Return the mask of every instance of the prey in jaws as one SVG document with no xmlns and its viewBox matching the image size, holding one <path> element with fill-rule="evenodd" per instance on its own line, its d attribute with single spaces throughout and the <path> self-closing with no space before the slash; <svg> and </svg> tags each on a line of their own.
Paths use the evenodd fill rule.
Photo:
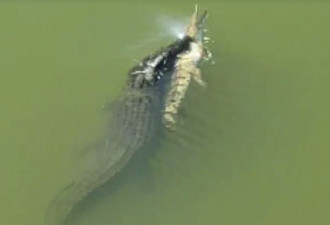
<svg viewBox="0 0 330 225">
<path fill-rule="evenodd" d="M 204 36 L 203 24 L 206 19 L 207 15 L 207 11 L 204 11 L 200 17 L 199 16 L 198 9 L 196 5 L 195 11 L 191 17 L 189 25 L 187 26 L 184 38 L 189 38 L 190 40 L 188 49 L 177 56 L 177 58 L 174 69 L 174 73 L 171 79 L 170 88 L 167 96 L 165 102 L 165 106 L 163 116 L 163 123 L 168 129 L 173 129 L 175 124 L 176 124 L 178 111 L 182 101 L 188 89 L 192 77 L 201 86 L 206 87 L 206 84 L 202 78 L 200 69 L 198 67 L 202 60 L 206 61 L 212 58 L 211 52 L 206 49 L 205 45 L 210 39 Z"/>
</svg>

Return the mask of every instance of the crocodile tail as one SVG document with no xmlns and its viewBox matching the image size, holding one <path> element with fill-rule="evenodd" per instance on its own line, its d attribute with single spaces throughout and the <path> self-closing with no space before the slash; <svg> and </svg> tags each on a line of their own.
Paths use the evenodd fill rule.
<svg viewBox="0 0 330 225">
<path fill-rule="evenodd" d="M 145 95 L 134 92 L 133 94 L 126 94 L 117 108 L 115 116 L 115 123 L 111 128 L 112 132 L 107 134 L 102 146 L 93 152 L 97 157 L 97 161 L 90 169 L 90 167 L 77 179 L 72 182 L 61 191 L 52 201 L 46 213 L 45 220 L 45 225 L 62 225 L 65 221 L 75 206 L 91 192 L 108 181 L 127 164 L 134 153 L 139 150 L 150 136 L 153 123 L 153 99 Z"/>
<path fill-rule="evenodd" d="M 120 169 L 119 165 L 115 165 L 109 170 L 103 171 L 99 168 L 92 171 L 86 172 L 83 176 L 76 180 L 72 182 L 63 189 L 58 194 L 53 200 L 49 206 L 46 213 L 45 220 L 45 225 L 62 225 L 76 205 L 88 195 L 92 191 L 99 186 L 103 184 L 113 176 Z M 124 162 L 122 157 L 121 162 L 124 165 L 128 160 L 127 156 Z"/>
</svg>

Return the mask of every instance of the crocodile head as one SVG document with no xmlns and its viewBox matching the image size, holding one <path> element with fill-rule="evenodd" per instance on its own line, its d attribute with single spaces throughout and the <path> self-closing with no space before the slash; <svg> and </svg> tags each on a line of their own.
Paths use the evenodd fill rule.
<svg viewBox="0 0 330 225">
<path fill-rule="evenodd" d="M 174 69 L 175 65 L 178 55 L 190 49 L 190 42 L 193 40 L 187 36 L 182 39 L 177 40 L 168 46 L 160 50 L 153 54 L 146 57 L 139 63 L 134 67 L 133 67 L 129 73 L 130 77 L 129 84 L 131 88 L 140 89 L 150 89 L 150 87 L 161 86 L 165 86 L 160 84 L 162 84 L 169 80 Z"/>
<path fill-rule="evenodd" d="M 186 28 L 186 30 L 185 35 L 190 37 L 191 38 L 196 42 L 202 43 L 203 41 L 204 35 L 204 31 L 203 26 L 208 14 L 206 10 L 204 10 L 202 14 L 199 16 L 198 6 L 196 4 L 195 9 L 195 10 L 191 17 L 190 22 Z"/>
<path fill-rule="evenodd" d="M 141 89 L 145 89 L 160 84 L 167 83 L 164 81 L 168 81 L 173 73 L 174 68 L 179 55 L 186 52 L 191 52 L 191 56 L 196 65 L 200 60 L 205 58 L 205 54 L 206 50 L 204 46 L 204 32 L 203 25 L 207 17 L 207 11 L 204 11 L 200 16 L 199 14 L 197 4 L 195 10 L 186 29 L 185 33 L 183 38 L 177 40 L 168 46 L 145 58 L 129 72 L 130 76 L 129 82 L 131 87 Z"/>
</svg>

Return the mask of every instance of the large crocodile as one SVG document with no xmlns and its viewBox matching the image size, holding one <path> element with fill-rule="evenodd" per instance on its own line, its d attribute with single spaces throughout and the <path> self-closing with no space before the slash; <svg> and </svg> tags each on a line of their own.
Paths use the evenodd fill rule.
<svg viewBox="0 0 330 225">
<path fill-rule="evenodd" d="M 87 195 L 92 191 L 106 182 L 125 166 L 132 156 L 136 152 L 152 139 L 156 127 L 161 124 L 161 120 L 162 113 L 165 107 L 165 99 L 168 93 L 169 84 L 174 70 L 177 58 L 181 53 L 189 51 L 191 46 L 190 43 L 194 41 L 188 34 L 185 37 L 176 41 L 170 45 L 147 57 L 130 70 L 128 78 L 122 95 L 115 103 L 112 117 L 112 121 L 101 145 L 93 152 L 97 157 L 95 163 L 90 167 L 86 168 L 82 175 L 67 186 L 57 195 L 51 203 L 46 213 L 45 222 L 46 225 L 59 225 L 63 224 L 74 207 Z"/>
</svg>

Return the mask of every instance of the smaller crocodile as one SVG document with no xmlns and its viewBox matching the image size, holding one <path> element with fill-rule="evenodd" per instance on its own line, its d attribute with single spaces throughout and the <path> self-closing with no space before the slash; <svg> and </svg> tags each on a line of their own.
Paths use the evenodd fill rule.
<svg viewBox="0 0 330 225">
<path fill-rule="evenodd" d="M 203 24 L 207 16 L 207 11 L 204 11 L 200 18 L 198 18 L 198 9 L 196 4 L 195 11 L 191 17 L 190 24 L 186 27 L 185 37 L 191 39 L 188 50 L 183 52 L 177 56 L 177 60 L 175 66 L 174 73 L 172 77 L 169 92 L 166 98 L 164 111 L 163 116 L 163 122 L 166 127 L 170 129 L 173 129 L 177 119 L 176 120 L 177 116 L 180 105 L 188 89 L 192 77 L 199 85 L 206 87 L 206 83 L 202 79 L 201 73 L 198 67 L 201 60 L 208 60 L 212 56 L 210 52 L 204 47 L 204 42 L 209 39 L 203 37 Z"/>
</svg>

